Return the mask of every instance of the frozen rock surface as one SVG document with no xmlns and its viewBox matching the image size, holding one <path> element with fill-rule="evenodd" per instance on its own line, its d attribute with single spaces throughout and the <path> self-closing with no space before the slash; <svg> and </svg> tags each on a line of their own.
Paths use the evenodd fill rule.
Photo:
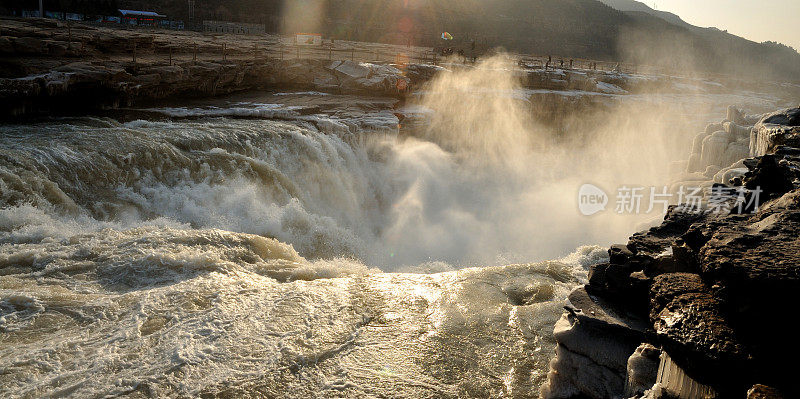
<svg viewBox="0 0 800 399">
<path fill-rule="evenodd" d="M 630 316 L 626 308 L 613 305 L 604 299 L 591 295 L 582 287 L 570 293 L 567 312 L 557 323 L 554 330 L 554 336 L 558 343 L 557 356 L 552 362 L 547 384 L 542 391 L 544 397 L 569 397 L 580 392 L 595 398 L 613 397 L 624 389 L 628 359 L 641 341 L 647 325 L 643 320 Z"/>
<path fill-rule="evenodd" d="M 800 147 L 800 108 L 777 111 L 765 116 L 754 126 L 751 132 L 750 149 L 751 156 L 759 156 L 775 152 L 779 146 L 787 146 L 795 148 Z"/>
<path fill-rule="evenodd" d="M 625 397 L 632 397 L 637 395 L 641 395 L 655 384 L 657 379 L 660 360 L 661 351 L 657 348 L 650 344 L 645 344 L 640 345 L 628 359 L 627 368 L 627 376 L 624 393 Z"/>
<path fill-rule="evenodd" d="M 646 391 L 642 397 L 646 399 L 657 398 L 712 398 L 720 396 L 712 387 L 703 384 L 696 381 L 692 378 L 679 366 L 678 366 L 666 352 L 661 352 L 656 381 L 652 388 Z"/>
</svg>

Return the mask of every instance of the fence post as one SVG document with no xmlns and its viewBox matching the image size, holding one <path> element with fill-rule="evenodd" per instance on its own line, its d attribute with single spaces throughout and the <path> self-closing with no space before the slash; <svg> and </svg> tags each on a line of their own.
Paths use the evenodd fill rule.
<svg viewBox="0 0 800 399">
<path fill-rule="evenodd" d="M 298 44 L 296 47 L 296 58 L 299 59 L 300 57 L 300 47 Z"/>
<path fill-rule="evenodd" d="M 136 61 L 137 43 L 135 39 L 134 38 L 133 45 L 133 60 L 134 66 L 135 68 Z"/>
<path fill-rule="evenodd" d="M 222 60 L 225 61 L 226 59 L 226 43 L 223 43 L 222 46 Z"/>
<path fill-rule="evenodd" d="M 332 60 L 332 49 L 333 45 L 331 44 L 329 47 L 329 60 Z"/>
<path fill-rule="evenodd" d="M 284 57 L 284 47 L 282 43 L 279 47 L 280 55 L 280 60 L 283 61 Z"/>
<path fill-rule="evenodd" d="M 354 61 L 354 50 L 355 49 L 351 48 L 351 61 Z"/>
<path fill-rule="evenodd" d="M 173 51 L 171 46 L 169 46 L 169 65 L 171 66 L 173 65 L 172 58 L 172 51 Z"/>
<path fill-rule="evenodd" d="M 196 63 L 197 59 L 197 52 L 198 48 L 197 44 L 194 44 L 193 59 L 193 63 Z"/>
</svg>

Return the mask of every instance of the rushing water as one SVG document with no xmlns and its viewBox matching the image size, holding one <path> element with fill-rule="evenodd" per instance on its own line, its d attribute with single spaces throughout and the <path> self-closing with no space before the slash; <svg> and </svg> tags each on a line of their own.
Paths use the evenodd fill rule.
<svg viewBox="0 0 800 399">
<path fill-rule="evenodd" d="M 471 236 L 476 228 L 503 230 L 490 220 L 491 197 L 475 197 L 489 187 L 475 185 L 487 176 L 459 172 L 451 155 L 429 142 L 397 139 L 394 116 L 378 113 L 370 127 L 349 128 L 333 119 L 286 122 L 261 119 L 208 118 L 167 122 L 80 118 L 2 127 L 0 177 L 3 205 L 0 211 L 0 330 L 0 390 L 13 396 L 72 395 L 82 398 L 122 394 L 191 396 L 202 394 L 311 397 L 320 395 L 489 396 L 513 392 L 531 394 L 544 379 L 548 356 L 530 356 L 550 348 L 549 333 L 568 289 L 584 279 L 587 265 L 605 258 L 600 247 L 586 247 L 560 261 L 424 274 L 384 273 L 376 268 L 441 272 L 461 263 L 492 262 L 496 237 Z"/>
<path fill-rule="evenodd" d="M 153 118 L 126 122 L 105 118 L 69 118 L 0 126 L 0 396 L 147 397 L 151 396 L 294 397 L 530 397 L 544 381 L 552 348 L 552 329 L 569 290 L 585 280 L 588 266 L 607 258 L 600 244 L 624 238 L 642 218 L 582 217 L 571 200 L 588 175 L 595 183 L 660 180 L 671 157 L 651 139 L 669 134 L 671 124 L 643 124 L 650 116 L 616 121 L 596 130 L 580 148 L 556 139 L 523 115 L 518 97 L 500 95 L 485 109 L 475 109 L 487 99 L 484 94 L 431 97 L 422 109 L 430 128 L 415 138 L 398 134 L 398 120 L 386 106 L 362 107 L 361 111 L 303 116 L 299 108 L 260 104 L 149 110 L 178 119 Z M 637 157 L 622 157 L 627 144 L 636 148 Z"/>
</svg>

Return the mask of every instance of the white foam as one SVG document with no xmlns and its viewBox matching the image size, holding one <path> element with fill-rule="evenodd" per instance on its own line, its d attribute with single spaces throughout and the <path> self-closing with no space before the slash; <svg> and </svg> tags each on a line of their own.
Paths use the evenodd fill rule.
<svg viewBox="0 0 800 399">
<path fill-rule="evenodd" d="M 147 227 L 124 231 L 103 230 L 71 237 L 62 242 L 32 244 L 30 249 L 40 251 L 37 277 L 25 272 L 10 277 L 0 289 L 0 326 L 6 335 L 0 346 L 0 367 L 7 371 L 0 379 L 0 391 L 15 396 L 67 395 L 85 397 L 120 395 L 141 389 L 168 397 L 227 392 L 261 392 L 271 388 L 293 398 L 342 390 L 350 395 L 372 396 L 403 392 L 414 395 L 453 394 L 463 389 L 434 370 L 451 368 L 453 360 L 472 352 L 476 345 L 496 355 L 472 365 L 473 378 L 491 387 L 496 383 L 492 376 L 530 355 L 526 345 L 548 339 L 552 319 L 560 313 L 559 301 L 578 280 L 570 274 L 570 264 L 557 262 L 454 271 L 437 274 L 385 274 L 344 259 L 307 262 L 288 246 L 262 237 L 222 231 Z M 542 381 L 525 379 L 511 383 L 515 390 L 532 390 Z M 509 294 L 517 301 L 529 296 L 530 306 L 509 305 Z M 546 358 L 531 365 L 544 374 Z M 28 336 L 36 337 L 32 344 L 26 342 Z M 572 265 L 581 263 L 577 254 Z"/>
</svg>

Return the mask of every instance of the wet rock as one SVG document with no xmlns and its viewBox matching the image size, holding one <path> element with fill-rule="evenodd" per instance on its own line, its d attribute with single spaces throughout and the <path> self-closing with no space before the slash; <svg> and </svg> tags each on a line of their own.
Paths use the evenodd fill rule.
<svg viewBox="0 0 800 399">
<path fill-rule="evenodd" d="M 678 364 L 701 383 L 718 386 L 723 383 L 728 384 L 731 378 L 738 376 L 745 367 L 748 357 L 746 350 L 736 338 L 736 334 L 722 313 L 720 303 L 711 293 L 710 288 L 704 284 L 699 275 L 688 273 L 670 273 L 657 276 L 651 288 L 651 298 L 650 315 L 658 341 L 674 360 Z"/>
<path fill-rule="evenodd" d="M 643 274 L 649 277 L 654 277 L 662 274 L 669 273 L 692 271 L 690 266 L 686 263 L 678 262 L 675 257 L 671 252 L 672 248 L 669 249 L 670 253 L 666 253 L 659 256 L 643 270 Z"/>
<path fill-rule="evenodd" d="M 672 247 L 673 268 L 671 269 L 664 267 L 660 269 L 658 274 L 683 272 L 692 273 L 699 273 L 699 265 L 696 251 L 691 248 L 685 243 L 683 239 L 679 238 Z"/>
<path fill-rule="evenodd" d="M 786 309 L 780 304 L 791 304 L 800 301 L 800 244 L 796 237 L 800 227 L 800 192 L 794 191 L 768 205 L 756 214 L 741 223 L 731 223 L 719 228 L 700 252 L 703 277 L 715 287 L 715 294 L 721 301 L 731 323 L 735 327 L 740 340 L 746 344 L 757 365 L 756 369 L 762 381 L 791 381 L 791 372 L 782 366 L 782 359 L 800 357 L 800 351 L 794 343 L 796 336 L 795 331 L 775 322 L 786 319 Z"/>
<path fill-rule="evenodd" d="M 760 190 L 761 202 L 774 197 L 782 195 L 795 188 L 793 182 L 796 178 L 796 171 L 790 168 L 785 168 L 779 165 L 779 158 L 771 154 L 760 157 L 755 165 L 749 164 L 747 168 L 751 169 L 743 176 L 743 186 L 751 190 Z"/>
<path fill-rule="evenodd" d="M 676 239 L 686 233 L 690 229 L 693 224 L 704 221 L 708 215 L 697 213 L 688 213 L 680 211 L 676 206 L 670 206 L 661 225 L 653 227 L 647 231 L 634 234 L 630 239 L 628 246 L 636 250 L 638 256 L 648 256 L 654 258 L 660 255 L 673 245 Z"/>
<path fill-rule="evenodd" d="M 590 267 L 589 282 L 585 288 L 588 293 L 595 295 L 601 295 L 612 300 L 633 305 L 633 307 L 628 307 L 628 311 L 637 314 L 646 314 L 646 306 L 641 306 L 642 302 L 641 299 L 647 298 L 649 280 L 639 270 L 636 265 L 628 264 L 623 265 L 603 263 Z"/>
<path fill-rule="evenodd" d="M 651 308 L 650 318 L 652 322 L 657 321 L 660 313 L 670 302 L 680 295 L 705 292 L 709 290 L 702 281 L 698 274 L 690 273 L 669 273 L 669 274 L 657 276 L 651 290 L 650 301 L 650 310 Z"/>
<path fill-rule="evenodd" d="M 628 313 L 625 309 L 599 297 L 591 295 L 582 287 L 574 290 L 569 296 L 569 303 L 568 308 L 576 316 L 577 320 L 581 322 L 599 329 L 615 332 L 623 336 L 629 336 L 640 339 L 643 332 L 647 325 L 644 321 L 635 316 Z"/>
<path fill-rule="evenodd" d="M 584 328 L 587 326 L 576 326 L 576 318 L 566 315 L 555 325 L 554 336 L 559 344 L 572 352 L 586 357 L 595 364 L 613 371 L 621 382 L 625 374 L 627 359 L 637 343 L 630 343 L 626 344 L 594 328 Z"/>
<path fill-rule="evenodd" d="M 615 244 L 610 247 L 608 251 L 609 255 L 610 263 L 615 264 L 624 264 L 628 262 L 635 254 L 629 249 L 627 245 Z"/>
</svg>

